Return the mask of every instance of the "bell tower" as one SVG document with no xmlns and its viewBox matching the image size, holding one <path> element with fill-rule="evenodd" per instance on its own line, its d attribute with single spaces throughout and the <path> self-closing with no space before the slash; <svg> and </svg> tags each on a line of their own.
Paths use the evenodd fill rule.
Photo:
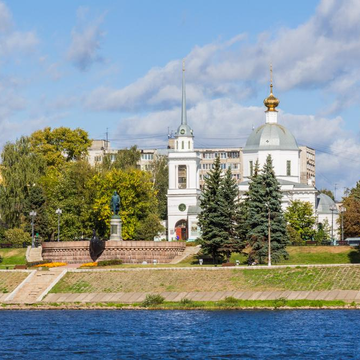
<svg viewBox="0 0 360 360">
<path fill-rule="evenodd" d="M 198 200 L 200 193 L 199 171 L 200 169 L 200 155 L 194 149 L 194 138 L 193 131 L 187 123 L 186 102 L 185 69 L 185 64 L 183 60 L 182 77 L 182 99 L 181 122 L 175 134 L 175 149 L 169 153 L 168 159 L 169 179 L 169 184 L 167 196 L 168 198 L 168 241 L 183 240 L 194 240 L 199 236 L 197 222 L 197 215 L 199 211 Z"/>
</svg>

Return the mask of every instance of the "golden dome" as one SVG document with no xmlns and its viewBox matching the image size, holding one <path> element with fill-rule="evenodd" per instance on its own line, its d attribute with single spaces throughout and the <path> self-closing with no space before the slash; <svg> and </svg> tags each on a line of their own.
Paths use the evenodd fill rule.
<svg viewBox="0 0 360 360">
<path fill-rule="evenodd" d="M 273 89 L 273 85 L 271 83 L 270 88 L 270 95 L 265 99 L 264 100 L 264 104 L 267 108 L 267 111 L 277 111 L 276 108 L 279 105 L 280 101 L 280 100 L 276 98 L 273 94 L 272 89 Z"/>
</svg>

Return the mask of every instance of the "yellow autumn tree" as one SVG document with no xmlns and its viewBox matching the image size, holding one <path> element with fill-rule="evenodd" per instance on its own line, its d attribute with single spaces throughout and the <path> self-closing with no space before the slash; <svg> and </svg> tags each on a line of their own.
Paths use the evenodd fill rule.
<svg viewBox="0 0 360 360">
<path fill-rule="evenodd" d="M 116 190 L 120 197 L 120 214 L 122 222 L 122 235 L 123 239 L 134 239 L 137 229 L 144 220 L 151 214 L 156 212 L 157 206 L 156 192 L 154 189 L 150 174 L 141 170 L 132 168 L 127 170 L 113 169 L 105 173 L 100 173 L 95 176 L 92 181 L 92 185 L 96 188 L 96 197 L 94 201 L 93 209 L 95 217 L 98 223 L 96 226 L 101 236 L 109 237 L 109 231 L 111 214 L 110 207 L 110 202 L 112 194 Z"/>
</svg>

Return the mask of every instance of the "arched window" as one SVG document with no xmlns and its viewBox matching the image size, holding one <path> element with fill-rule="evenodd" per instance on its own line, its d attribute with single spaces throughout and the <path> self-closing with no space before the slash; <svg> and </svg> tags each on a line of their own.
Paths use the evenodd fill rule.
<svg viewBox="0 0 360 360">
<path fill-rule="evenodd" d="M 188 148 L 190 151 L 190 141 L 188 141 Z"/>
<path fill-rule="evenodd" d="M 178 150 L 178 141 L 176 141 L 176 150 Z"/>
<path fill-rule="evenodd" d="M 184 141 L 182 141 L 182 149 L 184 149 Z"/>
<path fill-rule="evenodd" d="M 181 189 L 186 189 L 187 183 L 187 169 L 186 165 L 179 165 L 178 168 L 178 188 Z"/>
<path fill-rule="evenodd" d="M 250 176 L 253 176 L 253 161 L 249 161 L 249 165 L 250 169 L 249 168 L 250 172 Z"/>
</svg>

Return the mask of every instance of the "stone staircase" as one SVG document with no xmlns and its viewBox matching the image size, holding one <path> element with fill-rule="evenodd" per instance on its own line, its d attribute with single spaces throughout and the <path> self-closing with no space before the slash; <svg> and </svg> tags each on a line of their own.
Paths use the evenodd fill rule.
<svg viewBox="0 0 360 360">
<path fill-rule="evenodd" d="M 30 246 L 27 248 L 26 257 L 27 262 L 38 262 L 43 260 L 42 255 L 42 248 L 41 246 L 33 248 Z"/>
<path fill-rule="evenodd" d="M 59 269 L 53 269 L 46 271 L 34 271 L 5 299 L 6 302 L 11 303 L 25 303 L 29 304 L 37 302 L 42 300 L 43 298 L 51 289 L 65 274 L 67 270 Z"/>
<path fill-rule="evenodd" d="M 200 251 L 201 247 L 202 246 L 198 245 L 196 246 L 187 246 L 182 254 L 175 257 L 170 263 L 171 264 L 177 264 L 187 258 L 187 257 L 195 255 Z"/>
</svg>

